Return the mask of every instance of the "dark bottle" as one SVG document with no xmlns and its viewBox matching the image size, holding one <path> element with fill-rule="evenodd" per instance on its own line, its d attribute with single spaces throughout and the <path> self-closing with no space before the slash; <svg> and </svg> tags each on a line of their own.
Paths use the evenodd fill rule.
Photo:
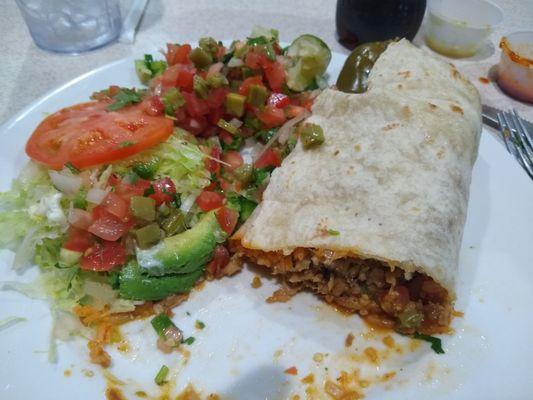
<svg viewBox="0 0 533 400">
<path fill-rule="evenodd" d="M 358 44 L 379 41 L 396 38 L 406 38 L 412 41 L 420 26 L 426 9 L 426 0 L 338 0 L 336 11 L 336 25 L 339 42 L 349 48 L 353 48 Z"/>
</svg>

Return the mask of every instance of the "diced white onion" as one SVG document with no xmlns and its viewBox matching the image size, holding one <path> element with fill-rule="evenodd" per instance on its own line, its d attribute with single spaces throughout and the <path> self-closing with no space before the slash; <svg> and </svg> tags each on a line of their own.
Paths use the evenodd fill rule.
<svg viewBox="0 0 533 400">
<path fill-rule="evenodd" d="M 83 229 L 87 229 L 92 223 L 93 219 L 91 213 L 81 209 L 72 208 L 69 213 L 68 218 L 68 222 L 73 226 L 77 228 Z"/>
<path fill-rule="evenodd" d="M 236 118 L 234 118 L 229 121 L 229 122 L 231 125 L 238 129 L 239 128 L 243 125 L 243 122 L 240 120 Z"/>
<path fill-rule="evenodd" d="M 215 75 L 221 71 L 224 65 L 222 62 L 217 62 L 209 67 L 208 72 L 207 70 L 206 78 L 208 78 L 214 75 Z"/>
<path fill-rule="evenodd" d="M 289 120 L 282 125 L 269 141 L 263 148 L 262 150 L 255 160 L 259 159 L 267 149 L 269 149 L 277 139 L 282 145 L 287 141 L 292 130 L 295 125 L 311 115 L 310 111 L 304 110 L 296 117 Z"/>
<path fill-rule="evenodd" d="M 69 175 L 52 170 L 50 170 L 49 175 L 54 186 L 58 190 L 63 193 L 70 195 L 74 194 L 78 192 L 82 184 L 82 180 L 80 177 L 76 176 Z"/>
<path fill-rule="evenodd" d="M 87 193 L 86 200 L 91 203 L 96 204 L 100 204 L 108 193 L 109 190 L 100 189 L 95 187 L 94 187 L 90 189 L 89 189 Z"/>
</svg>

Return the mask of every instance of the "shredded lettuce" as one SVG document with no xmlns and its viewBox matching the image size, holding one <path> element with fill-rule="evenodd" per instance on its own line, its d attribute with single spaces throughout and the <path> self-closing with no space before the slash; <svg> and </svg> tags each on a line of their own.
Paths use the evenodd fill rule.
<svg viewBox="0 0 533 400">
<path fill-rule="evenodd" d="M 0 320 L 0 331 L 7 329 L 16 324 L 20 322 L 26 321 L 27 319 L 23 317 L 22 317 L 11 316 Z"/>
<path fill-rule="evenodd" d="M 67 228 L 67 222 L 60 204 L 61 194 L 53 187 L 46 169 L 30 161 L 23 170 L 18 178 L 13 181 L 11 189 L 0 194 L 0 230 L 2 234 L 0 238 L 0 247 L 15 250 L 14 267 L 19 269 L 32 265 L 35 248 L 46 238 L 59 238 Z M 55 218 L 50 218 L 51 214 Z"/>
<path fill-rule="evenodd" d="M 205 155 L 195 143 L 191 139 L 189 133 L 179 128 L 176 128 L 174 134 L 165 142 L 158 145 L 153 148 L 136 155 L 128 159 L 113 165 L 114 171 L 124 174 L 128 173 L 133 165 L 140 163 L 148 163 L 156 165 L 154 176 L 166 177 L 170 177 L 176 186 L 177 190 L 183 198 L 193 195 L 195 199 L 204 187 L 209 186 L 210 180 L 210 175 L 204 164 Z"/>
</svg>

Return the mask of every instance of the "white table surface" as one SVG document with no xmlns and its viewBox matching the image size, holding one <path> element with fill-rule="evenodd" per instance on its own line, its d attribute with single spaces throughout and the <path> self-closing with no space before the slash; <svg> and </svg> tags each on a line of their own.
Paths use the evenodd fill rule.
<svg viewBox="0 0 533 400">
<path fill-rule="evenodd" d="M 33 101 L 48 91 L 76 77 L 97 67 L 129 55 L 143 56 L 144 51 L 164 46 L 167 41 L 178 42 L 194 41 L 203 36 L 212 36 L 219 39 L 244 38 L 255 24 L 279 29 L 282 41 L 290 41 L 301 33 L 312 33 L 324 39 L 333 51 L 348 53 L 335 39 L 335 0 L 293 0 L 289 1 L 239 0 L 214 1 L 200 0 L 189 1 L 173 0 L 150 0 L 143 18 L 134 44 L 115 43 L 95 51 L 76 56 L 60 55 L 43 51 L 35 46 L 28 32 L 14 0 L 2 0 L 2 10 L 0 14 L 0 46 L 3 56 L 0 69 L 0 81 L 2 85 L 0 92 L 0 123 L 5 121 Z M 490 39 L 492 46 L 488 45 L 486 51 L 474 61 L 455 61 L 458 65 L 465 64 L 469 67 L 487 69 L 499 59 L 498 42 L 502 35 L 509 32 L 533 28 L 533 0 L 492 0 L 504 10 L 505 20 L 492 34 Z M 120 0 L 124 16 L 132 0 Z M 533 109 L 530 105 L 520 105 L 519 109 L 528 111 Z M 422 35 L 420 31 L 415 42 L 423 44 Z M 478 80 L 471 76 L 472 81 Z M 488 93 L 487 98 L 493 97 Z"/>
</svg>

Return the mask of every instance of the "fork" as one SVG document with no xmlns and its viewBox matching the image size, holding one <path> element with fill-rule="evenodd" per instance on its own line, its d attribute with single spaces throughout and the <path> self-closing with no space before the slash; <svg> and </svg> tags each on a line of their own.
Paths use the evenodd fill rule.
<svg viewBox="0 0 533 400">
<path fill-rule="evenodd" d="M 525 127 L 522 119 L 514 109 L 512 112 L 498 112 L 497 116 L 500 125 L 500 129 L 507 149 L 517 160 L 530 177 L 533 179 L 533 132 L 529 132 Z"/>
</svg>

